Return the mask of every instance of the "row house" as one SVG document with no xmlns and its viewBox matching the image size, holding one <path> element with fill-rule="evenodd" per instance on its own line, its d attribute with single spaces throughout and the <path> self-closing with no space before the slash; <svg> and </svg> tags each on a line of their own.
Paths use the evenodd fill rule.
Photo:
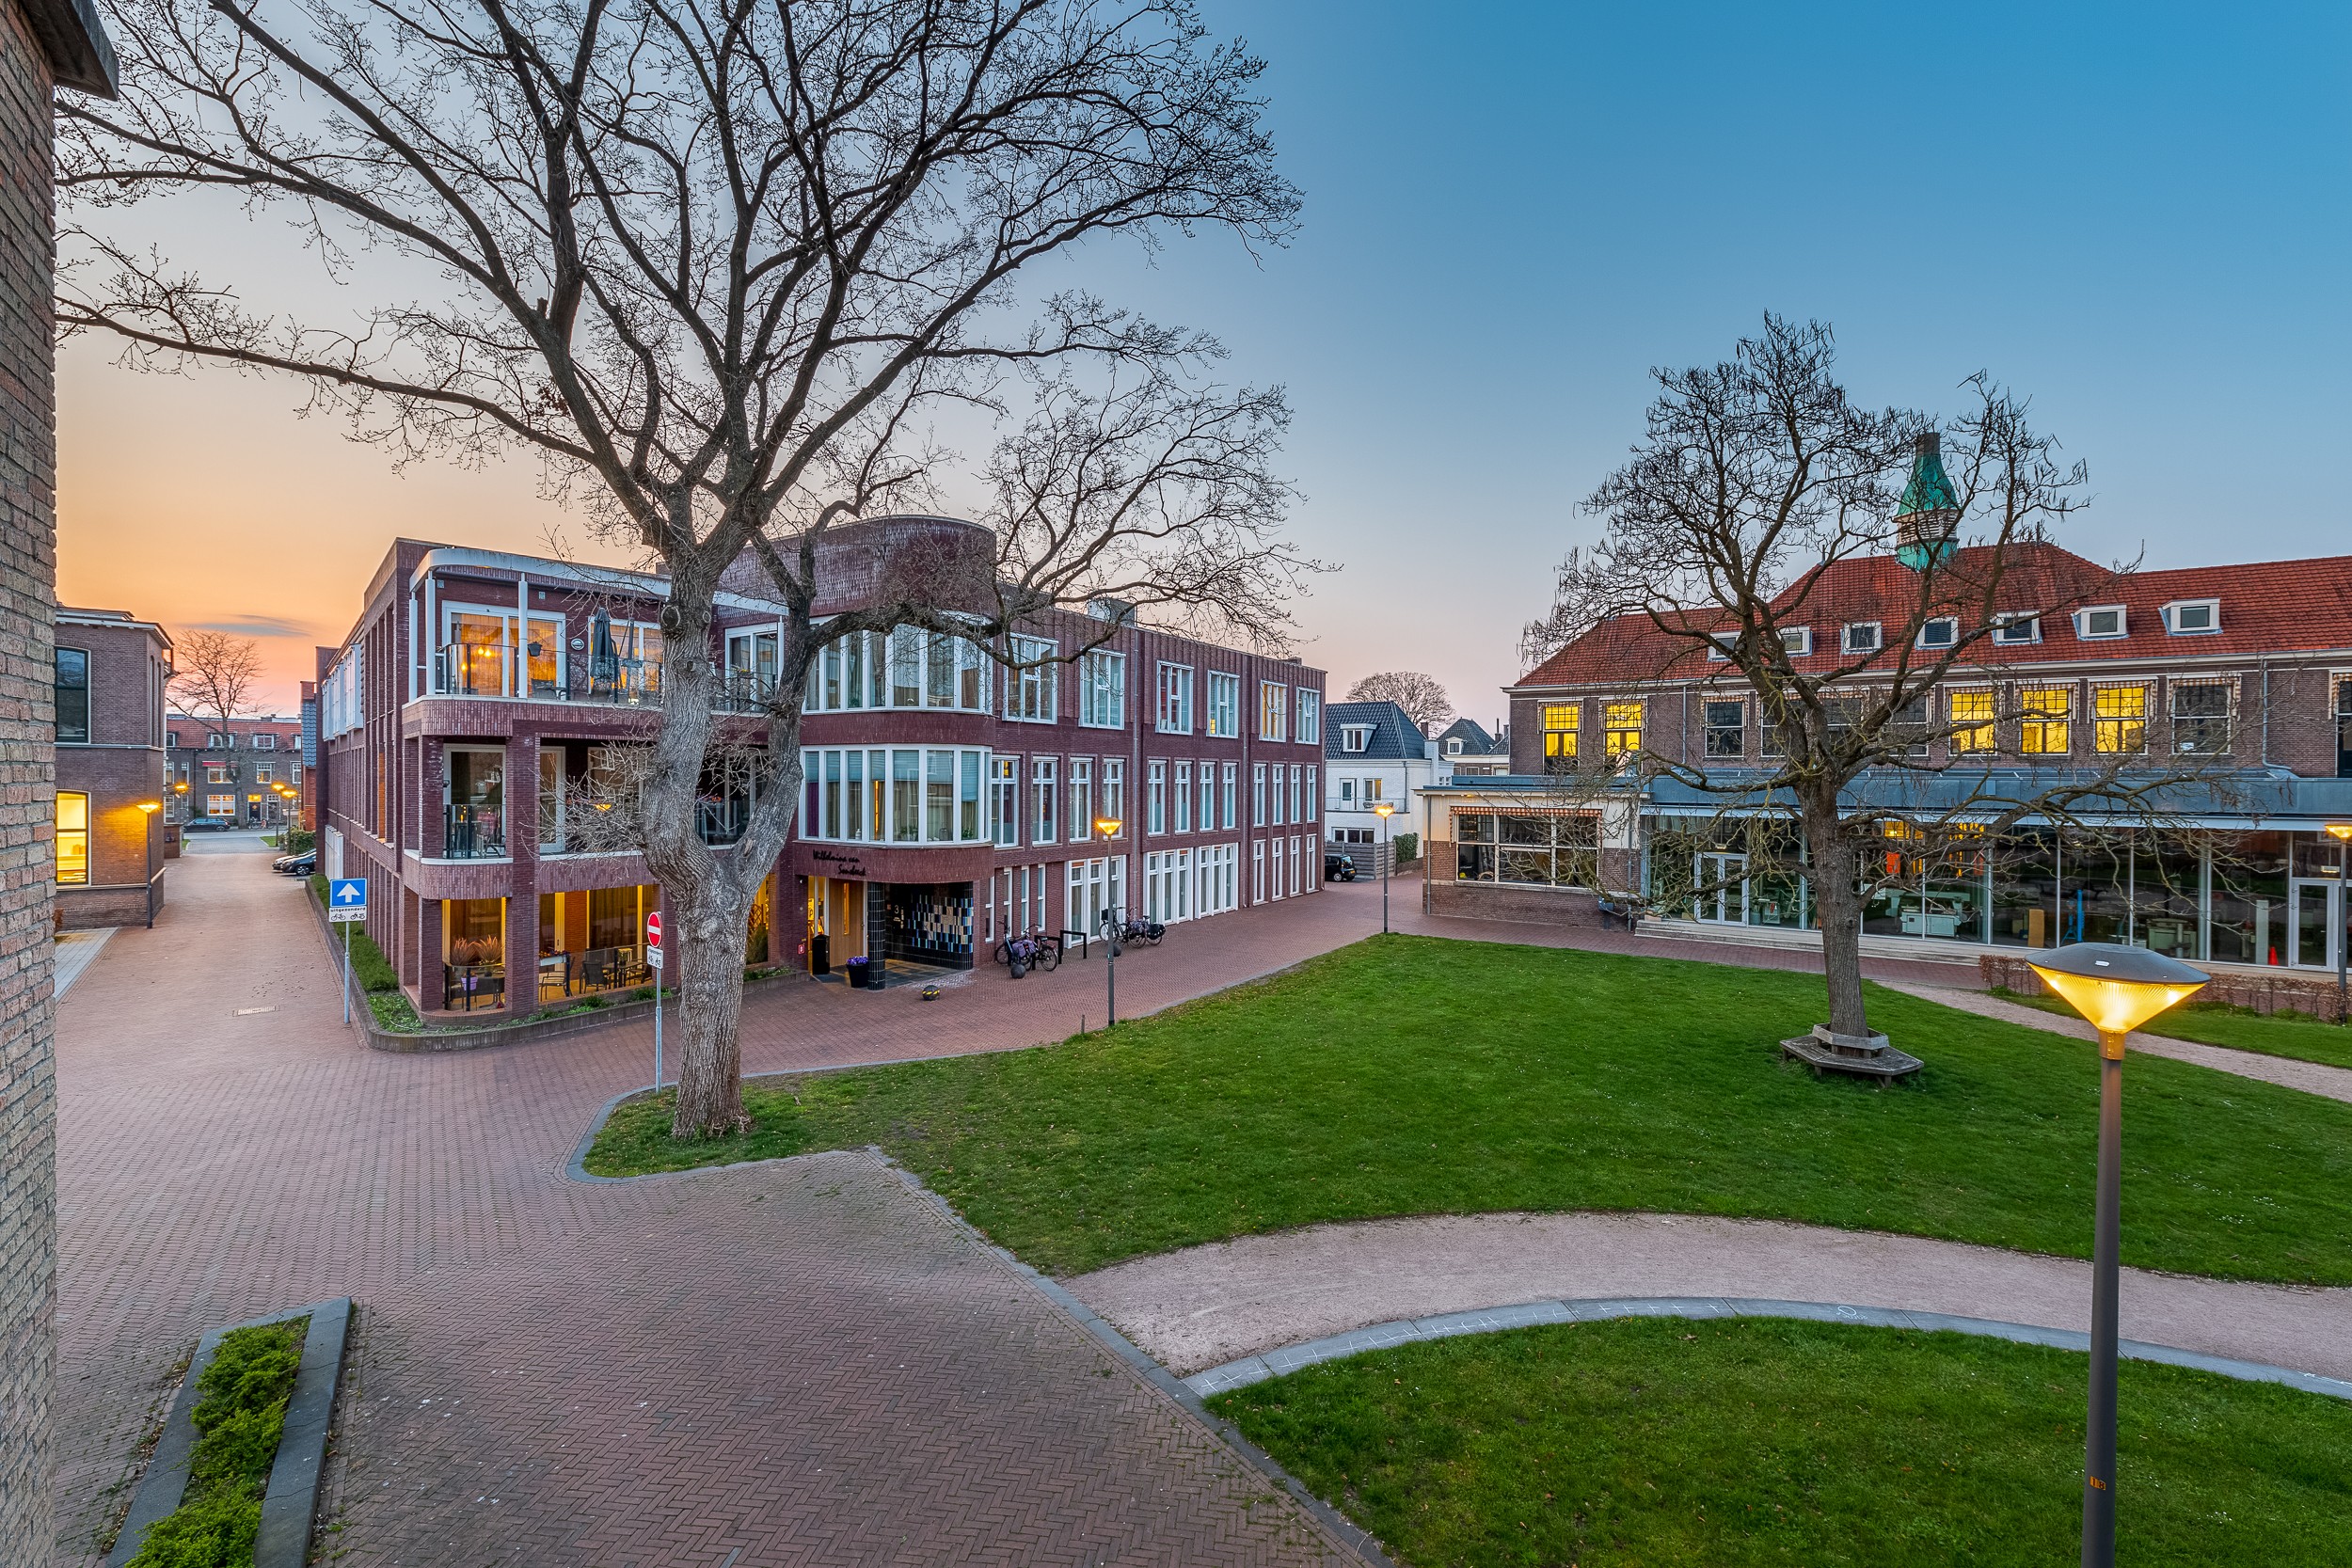
<svg viewBox="0 0 2352 1568">
<path fill-rule="evenodd" d="M 1302 664 L 1143 627 L 1120 605 L 1042 615 L 1000 649 L 909 628 L 829 642 L 808 675 L 802 738 L 804 784 L 792 837 L 766 880 L 744 938 L 746 963 L 787 964 L 825 975 L 853 959 L 961 970 L 1014 934 L 1095 934 L 1111 912 L 1177 923 L 1316 892 L 1324 676 Z M 316 702 L 323 871 L 370 878 L 370 929 L 421 1007 L 518 1007 L 644 981 L 644 923 L 662 895 L 639 853 L 599 832 L 631 746 L 651 736 L 661 704 L 661 577 L 401 539 L 377 573 L 351 638 L 320 655 Z M 990 531 L 957 519 L 892 516 L 830 530 L 819 546 L 818 620 L 868 603 L 890 560 L 992 562 Z M 726 576 L 711 652 L 726 672 L 720 740 L 727 748 L 763 744 L 759 703 L 777 674 L 783 614 L 746 562 Z M 722 851 L 742 836 L 752 800 L 721 765 L 699 801 L 701 834 Z"/>
<path fill-rule="evenodd" d="M 2175 780 L 2160 819 L 2111 810 L 2073 830 L 2030 822 L 1968 849 L 1905 856 L 1900 820 L 1888 820 L 1887 887 L 1867 906 L 1866 938 L 2033 948 L 2083 940 L 2135 942 L 2192 961 L 2331 971 L 2351 941 L 2330 823 L 2352 823 L 2352 557 L 2116 574 L 2053 546 L 2031 544 L 2010 556 L 1992 625 L 1963 662 L 1912 709 L 1917 767 L 1860 781 L 1855 808 L 1899 816 L 1903 801 L 1958 806 L 1982 783 L 2022 799 L 2063 779 L 2121 774 Z M 1597 625 L 1509 687 L 1511 772 L 1491 780 L 1460 779 L 1430 805 L 1430 908 L 1503 919 L 1592 918 L 1598 896 L 1642 895 L 1658 913 L 1710 927 L 1807 931 L 1817 925 L 1793 839 L 1766 802 L 1732 809 L 1658 767 L 1668 760 L 1729 787 L 1768 778 L 1776 759 L 1771 725 L 1722 652 L 1629 617 Z M 1902 553 L 1833 562 L 1780 630 L 1794 667 L 1823 672 L 1892 659 L 1884 641 L 1912 627 L 1918 578 Z M 1959 614 L 1924 618 L 1915 633 L 1922 658 L 1964 641 Z M 1611 780 L 1603 790 L 1561 788 L 1564 778 Z"/>
<path fill-rule="evenodd" d="M 160 625 L 117 610 L 58 608 L 55 622 L 54 729 L 56 758 L 53 835 L 56 914 L 62 927 L 83 928 L 151 922 L 162 903 L 167 833 L 161 822 L 166 749 L 166 696 L 172 674 L 173 641 Z"/>
<path fill-rule="evenodd" d="M 273 827 L 300 821 L 305 781 L 300 720 L 268 716 L 236 717 L 226 721 L 174 712 L 167 715 L 166 764 L 167 807 L 171 823 L 195 823 L 231 828 Z"/>
</svg>

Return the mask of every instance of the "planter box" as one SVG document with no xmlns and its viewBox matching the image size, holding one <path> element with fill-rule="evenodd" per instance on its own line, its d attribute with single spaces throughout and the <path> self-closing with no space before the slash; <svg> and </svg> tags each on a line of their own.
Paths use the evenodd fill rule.
<svg viewBox="0 0 2352 1568">
<path fill-rule="evenodd" d="M 2344 1022 L 2338 990 L 2332 978 L 2220 970 L 2213 973 L 2212 982 L 2196 995 L 2195 1001 L 2241 1007 L 2265 1015 L 2292 1010 L 2331 1022 Z M 2027 997 L 2053 994 L 2025 958 L 1985 954 L 1978 961 L 1985 982 Z"/>
</svg>

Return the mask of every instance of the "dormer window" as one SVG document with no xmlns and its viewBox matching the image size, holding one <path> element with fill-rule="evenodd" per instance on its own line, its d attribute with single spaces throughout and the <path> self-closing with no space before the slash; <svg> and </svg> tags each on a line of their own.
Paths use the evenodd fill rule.
<svg viewBox="0 0 2352 1568">
<path fill-rule="evenodd" d="M 2165 606 L 2162 612 L 2168 631 L 2174 635 L 2188 635 L 2215 633 L 2220 631 L 2218 601 L 2214 599 L 2177 601 Z"/>
<path fill-rule="evenodd" d="M 1808 657 L 1812 652 L 1812 636 L 1811 627 L 1783 628 L 1779 635 L 1788 655 L 1792 657 Z"/>
<path fill-rule="evenodd" d="M 2082 640 L 2100 640 L 2122 638 L 2127 635 L 2127 618 L 2125 607 L 2120 606 L 2089 607 L 2074 612 L 2076 636 Z"/>
<path fill-rule="evenodd" d="M 1706 639 L 1708 658 L 1711 661 L 1724 661 L 1730 659 L 1732 641 L 1729 637 L 1708 634 Z"/>
<path fill-rule="evenodd" d="M 1882 626 L 1880 623 L 1860 623 L 1847 625 L 1843 629 L 1843 650 L 1850 654 L 1877 652 L 1882 646 Z"/>
<path fill-rule="evenodd" d="M 1458 757 L 1463 752 L 1463 741 L 1457 737 L 1450 737 L 1446 742 L 1446 756 L 1451 757 Z"/>
<path fill-rule="evenodd" d="M 2027 612 L 2013 612 L 1996 616 L 1993 632 L 1993 640 L 1996 644 L 2010 645 L 2037 643 L 2042 640 L 2039 614 Z"/>
<path fill-rule="evenodd" d="M 1343 752 L 1359 753 L 1367 751 L 1372 731 L 1372 725 L 1345 724 L 1341 727 L 1342 744 Z"/>
<path fill-rule="evenodd" d="M 1957 646 L 1959 625 L 1956 617 L 1930 618 L 1921 624 L 1916 644 L 1923 649 L 1945 649 Z"/>
</svg>

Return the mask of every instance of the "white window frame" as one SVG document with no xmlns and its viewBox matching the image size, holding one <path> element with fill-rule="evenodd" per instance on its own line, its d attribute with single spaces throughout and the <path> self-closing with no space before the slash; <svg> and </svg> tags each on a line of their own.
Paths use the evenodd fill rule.
<svg viewBox="0 0 2352 1568">
<path fill-rule="evenodd" d="M 999 847 L 1018 847 L 1021 814 L 1019 757 L 1012 755 L 998 754 L 992 758 L 990 769 L 993 842 Z"/>
<path fill-rule="evenodd" d="M 1079 670 L 1079 724 L 1084 727 L 1118 729 L 1124 726 L 1124 654 L 1096 649 L 1081 656 Z"/>
<path fill-rule="evenodd" d="M 1993 617 L 1991 641 L 1997 646 L 2027 646 L 2042 643 L 2042 613 L 2038 611 L 2006 611 L 1997 613 Z M 2016 636 L 2011 633 L 2021 626 L 2029 629 L 2029 635 Z"/>
<path fill-rule="evenodd" d="M 1263 827 L 1266 825 L 1266 765 L 1263 763 L 1253 763 L 1252 769 L 1253 800 L 1252 811 L 1252 827 Z"/>
<path fill-rule="evenodd" d="M 1155 731 L 1161 734 L 1190 735 L 1193 731 L 1194 666 L 1162 659 L 1157 665 L 1155 709 Z"/>
<path fill-rule="evenodd" d="M 1242 678 L 1238 673 L 1212 670 L 1206 672 L 1204 733 L 1212 737 L 1239 738 L 1241 734 L 1238 713 Z"/>
<path fill-rule="evenodd" d="M 1073 756 L 1069 759 L 1067 776 L 1067 809 L 1069 819 L 1069 841 L 1074 843 L 1089 842 L 1094 838 L 1093 758 L 1086 756 Z"/>
<path fill-rule="evenodd" d="M 1282 682 L 1261 681 L 1260 740 L 1279 744 L 1286 739 L 1289 685 Z"/>
<path fill-rule="evenodd" d="M 1148 835 L 1161 835 L 1166 833 L 1168 765 L 1166 759 L 1147 759 L 1147 814 L 1146 832 Z"/>
<path fill-rule="evenodd" d="M 1130 826 L 1126 805 L 1124 767 L 1126 759 L 1120 757 L 1103 757 L 1101 761 L 1099 809 L 1104 816 L 1120 821 L 1120 827 L 1111 838 L 1123 841 L 1130 836 Z"/>
<path fill-rule="evenodd" d="M 2085 607 L 2074 612 L 2074 633 L 2079 641 L 2100 641 L 2123 639 L 2129 636 L 2128 611 L 2126 605 L 2116 604 Z M 2096 631 L 2090 628 L 2091 616 L 2111 613 L 2116 617 L 2116 628 L 2110 631 Z"/>
<path fill-rule="evenodd" d="M 250 749 L 256 750 L 272 751 L 277 750 L 277 736 L 271 732 L 257 732 L 250 736 Z"/>
<path fill-rule="evenodd" d="M 1178 835 L 1192 832 L 1193 791 L 1193 762 L 1189 759 L 1177 759 L 1173 763 L 1170 785 L 1170 800 L 1172 807 L 1172 832 Z"/>
<path fill-rule="evenodd" d="M 1779 635 L 1785 651 L 1791 657 L 1810 657 L 1813 651 L 1812 627 L 1804 626 L 1781 628 Z"/>
<path fill-rule="evenodd" d="M 1841 645 L 1847 654 L 1876 653 L 1883 650 L 1883 624 L 1879 622 L 1847 623 L 1841 629 Z M 1867 633 L 1867 643 L 1857 641 L 1857 634 Z"/>
<path fill-rule="evenodd" d="M 1306 768 L 1303 800 L 1306 811 L 1305 820 L 1311 823 L 1321 821 L 1319 788 L 1319 766 L 1311 765 Z"/>
<path fill-rule="evenodd" d="M 1221 764 L 1221 831 L 1233 831 L 1238 827 L 1237 788 L 1238 764 L 1232 760 Z"/>
<path fill-rule="evenodd" d="M 1359 724 L 1343 724 L 1342 729 L 1342 748 L 1343 753 L 1359 754 L 1368 751 L 1373 726 Z"/>
<path fill-rule="evenodd" d="M 1038 846 L 1059 842 L 1057 831 L 1056 814 L 1058 803 L 1058 757 L 1035 755 L 1031 760 L 1031 843 Z"/>
<path fill-rule="evenodd" d="M 1295 713 L 1294 737 L 1298 744 L 1321 745 L 1321 693 L 1311 688 L 1298 688 L 1295 692 Z"/>
<path fill-rule="evenodd" d="M 1013 722 L 1053 724 L 1058 721 L 1058 669 L 1052 659 L 1058 647 L 1054 640 L 1024 636 L 1011 637 L 1009 651 L 1013 661 L 1006 667 L 1005 720 Z"/>
<path fill-rule="evenodd" d="M 1959 617 L 1947 616 L 1930 617 L 1922 621 L 1915 641 L 1915 647 L 1930 651 L 1940 651 L 1958 647 L 1960 640 Z M 1947 627 L 1947 635 L 1940 641 L 1931 641 L 1930 627 Z"/>
<path fill-rule="evenodd" d="M 2199 636 L 2218 634 L 2222 629 L 2220 604 L 2218 598 L 2201 598 L 2168 602 L 2161 610 L 2162 619 L 2169 634 L 2176 636 Z M 2185 627 L 2181 624 L 2180 610 L 2202 608 L 2207 610 L 2209 624 L 2202 626 Z"/>
</svg>

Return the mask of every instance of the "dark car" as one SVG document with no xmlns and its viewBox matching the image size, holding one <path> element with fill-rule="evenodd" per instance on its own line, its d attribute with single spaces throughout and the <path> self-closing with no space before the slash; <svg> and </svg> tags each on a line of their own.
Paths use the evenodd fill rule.
<svg viewBox="0 0 2352 1568">
<path fill-rule="evenodd" d="M 315 848 L 280 857 L 273 862 L 273 869 L 278 873 L 297 877 L 308 877 L 315 873 L 317 858 Z"/>
<path fill-rule="evenodd" d="M 213 831 L 226 832 L 233 830 L 238 826 L 233 818 L 218 816 L 194 816 L 182 825 L 183 832 Z"/>
<path fill-rule="evenodd" d="M 1328 881 L 1334 880 L 1351 882 L 1357 879 L 1358 872 L 1353 861 L 1345 856 L 1334 853 L 1327 853 L 1324 859 L 1324 880 Z"/>
</svg>

